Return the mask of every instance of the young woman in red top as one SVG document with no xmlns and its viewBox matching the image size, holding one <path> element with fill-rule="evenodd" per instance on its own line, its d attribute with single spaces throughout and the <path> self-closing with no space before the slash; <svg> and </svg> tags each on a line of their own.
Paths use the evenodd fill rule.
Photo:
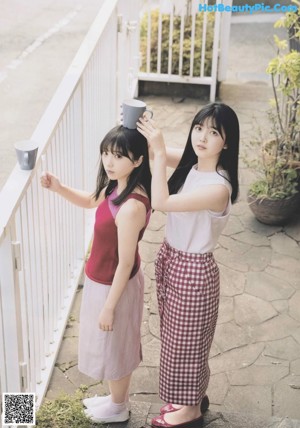
<svg viewBox="0 0 300 428">
<path fill-rule="evenodd" d="M 151 174 L 149 164 L 147 141 L 137 130 L 132 130 L 119 126 L 112 129 L 104 138 L 100 146 L 101 161 L 97 179 L 96 191 L 93 195 L 62 185 L 57 177 L 48 172 L 43 174 L 41 181 L 42 186 L 57 193 L 76 205 L 86 208 L 97 208 L 96 212 L 93 243 L 90 256 L 86 266 L 86 277 L 81 304 L 78 367 L 80 371 L 97 380 L 107 380 L 110 392 L 109 396 L 88 398 L 82 401 L 87 408 L 84 413 L 97 423 L 123 422 L 129 418 L 128 399 L 131 374 L 141 361 L 140 325 L 142 321 L 144 281 L 140 266 L 140 258 L 138 252 L 138 243 L 141 239 L 150 217 Z"/>
</svg>

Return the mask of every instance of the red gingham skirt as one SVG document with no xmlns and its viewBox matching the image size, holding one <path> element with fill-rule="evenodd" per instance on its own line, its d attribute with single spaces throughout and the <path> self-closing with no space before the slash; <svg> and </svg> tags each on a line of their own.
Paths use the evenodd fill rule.
<svg viewBox="0 0 300 428">
<path fill-rule="evenodd" d="M 219 302 L 219 270 L 212 253 L 198 254 L 185 252 L 177 250 L 164 241 L 158 254 L 155 264 L 158 303 L 160 318 L 161 351 L 160 362 L 159 395 L 164 401 L 183 405 L 196 405 L 200 403 L 208 386 L 210 374 L 208 359 L 217 321 Z"/>
</svg>

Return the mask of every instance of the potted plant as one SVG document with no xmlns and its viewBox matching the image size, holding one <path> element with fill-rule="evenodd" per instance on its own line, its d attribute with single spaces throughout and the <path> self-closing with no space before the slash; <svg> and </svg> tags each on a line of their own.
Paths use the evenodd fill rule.
<svg viewBox="0 0 300 428">
<path fill-rule="evenodd" d="M 276 35 L 274 38 L 277 48 L 277 55 L 269 63 L 267 70 L 271 77 L 274 98 L 269 114 L 272 136 L 271 140 L 263 143 L 261 157 L 258 163 L 260 176 L 250 187 L 248 194 L 249 206 L 259 221 L 269 224 L 282 224 L 290 218 L 300 203 L 299 190 L 300 162 L 300 52 L 293 50 L 286 52 L 288 45 L 287 40 L 280 40 Z M 295 12 L 288 12 L 284 18 L 276 26 L 284 25 L 288 29 L 293 25 L 299 25 L 299 9 Z M 294 35 L 300 33 L 295 30 Z"/>
<path fill-rule="evenodd" d="M 277 225 L 286 223 L 292 217 L 300 203 L 300 198 L 298 188 L 297 173 L 296 169 L 288 166 L 285 159 L 278 157 L 273 160 L 266 159 L 262 153 L 261 162 L 260 177 L 255 181 L 251 185 L 248 192 L 248 200 L 249 206 L 255 216 L 260 222 L 271 225 Z"/>
<path fill-rule="evenodd" d="M 277 28 L 283 27 L 287 29 L 289 38 L 289 44 L 290 50 L 295 50 L 300 51 L 300 13 L 299 8 L 300 10 L 300 4 L 299 0 L 292 0 L 292 1 L 298 9 L 296 12 L 288 12 L 274 24 L 274 27 Z"/>
</svg>

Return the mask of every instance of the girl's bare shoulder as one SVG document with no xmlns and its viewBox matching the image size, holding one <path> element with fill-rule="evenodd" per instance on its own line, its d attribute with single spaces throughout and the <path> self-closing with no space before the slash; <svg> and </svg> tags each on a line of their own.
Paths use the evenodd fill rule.
<svg viewBox="0 0 300 428">
<path fill-rule="evenodd" d="M 131 228 L 134 230 L 141 230 L 145 223 L 146 213 L 146 208 L 144 203 L 136 199 L 131 198 L 122 204 L 122 205 L 116 216 L 116 222 L 117 226 L 122 225 L 128 225 L 125 227 Z"/>
<path fill-rule="evenodd" d="M 133 192 L 135 194 L 137 194 L 145 197 L 148 198 L 148 196 L 145 190 L 142 189 L 138 187 L 136 187 Z"/>
</svg>

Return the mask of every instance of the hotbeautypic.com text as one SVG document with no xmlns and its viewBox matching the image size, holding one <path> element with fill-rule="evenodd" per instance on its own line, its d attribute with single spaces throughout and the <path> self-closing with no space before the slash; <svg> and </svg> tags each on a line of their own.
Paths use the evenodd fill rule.
<svg viewBox="0 0 300 428">
<path fill-rule="evenodd" d="M 297 5 L 282 5 L 279 3 L 272 5 L 266 5 L 263 3 L 257 3 L 253 5 L 246 4 L 242 5 L 225 5 L 221 3 L 217 3 L 213 5 L 202 4 L 200 3 L 198 8 L 199 12 L 227 12 L 244 13 L 248 13 L 252 14 L 257 12 L 260 13 L 281 12 L 279 13 L 292 12 L 297 12 Z"/>
</svg>

